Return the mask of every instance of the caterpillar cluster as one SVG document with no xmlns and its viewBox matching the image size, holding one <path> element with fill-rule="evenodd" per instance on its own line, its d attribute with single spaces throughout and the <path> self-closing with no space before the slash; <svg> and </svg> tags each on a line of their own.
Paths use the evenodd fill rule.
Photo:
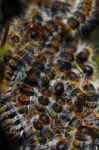
<svg viewBox="0 0 99 150">
<path fill-rule="evenodd" d="M 86 26 L 88 19 L 90 20 L 90 16 L 94 7 L 94 4 L 92 0 L 82 0 L 76 4 L 73 11 L 71 11 L 72 5 L 66 1 L 51 1 L 51 4 L 44 1 L 44 2 L 39 1 L 37 12 L 33 14 L 32 12 L 21 20 L 13 27 L 8 36 L 7 43 L 12 45 L 10 54 L 5 54 L 3 60 L 4 70 L 0 85 L 0 121 L 1 127 L 7 135 L 19 145 L 18 149 L 23 150 L 61 150 L 95 150 L 99 148 L 99 117 L 98 113 L 99 109 L 99 88 L 95 82 L 96 78 L 96 72 L 94 64 L 92 60 L 92 48 L 83 41 L 81 33 L 81 29 Z"/>
</svg>

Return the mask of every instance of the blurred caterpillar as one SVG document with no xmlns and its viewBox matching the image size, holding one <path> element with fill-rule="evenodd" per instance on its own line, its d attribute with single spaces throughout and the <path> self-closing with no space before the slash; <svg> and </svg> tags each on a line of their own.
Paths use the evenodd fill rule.
<svg viewBox="0 0 99 150">
<path fill-rule="evenodd" d="M 99 122 L 98 107 L 99 93 L 96 81 L 95 72 L 95 68 L 91 58 L 91 47 L 81 39 L 81 35 L 79 35 L 79 28 L 85 25 L 94 6 L 92 0 L 74 1 L 76 3 L 73 11 L 69 8 L 73 8 L 73 6 L 67 4 L 67 1 L 54 1 L 50 4 L 45 0 L 44 1 L 49 5 L 43 4 L 41 0 L 39 0 L 37 14 L 32 13 L 21 20 L 19 24 L 14 26 L 8 37 L 7 43 L 13 42 L 11 49 L 14 50 L 11 57 L 10 57 L 4 70 L 4 76 L 0 88 L 1 95 L 0 104 L 0 123 L 1 127 L 8 136 L 12 146 L 12 138 L 19 146 L 18 150 L 81 150 L 98 149 L 97 139 L 98 141 L 98 126 Z M 86 132 L 86 128 L 88 128 L 89 132 Z"/>
<path fill-rule="evenodd" d="M 99 24 L 99 9 L 97 8 L 95 9 L 94 9 L 90 16 L 87 20 L 85 24 L 81 26 L 81 28 L 79 30 L 81 34 L 82 37 L 85 38 L 89 37 L 92 32 L 97 28 L 98 28 Z"/>
</svg>

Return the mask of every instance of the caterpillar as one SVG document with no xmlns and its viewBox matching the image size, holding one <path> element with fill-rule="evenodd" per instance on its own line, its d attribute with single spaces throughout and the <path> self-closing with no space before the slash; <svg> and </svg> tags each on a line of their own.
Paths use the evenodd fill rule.
<svg viewBox="0 0 99 150">
<path fill-rule="evenodd" d="M 89 37 L 90 34 L 96 29 L 97 29 L 99 21 L 98 18 L 98 10 L 99 12 L 98 7 L 98 1 L 95 1 L 95 7 L 91 13 L 90 17 L 89 17 L 84 25 L 80 28 L 80 32 L 83 38 L 85 38 Z"/>
<path fill-rule="evenodd" d="M 4 76 L 2 81 L 0 92 L 1 96 L 0 103 L 0 120 L 1 126 L 4 131 L 10 138 L 14 140 L 14 145 L 18 144 L 18 149 L 23 150 L 32 149 L 39 150 L 37 149 L 46 150 L 46 149 L 55 150 L 78 149 L 76 150 L 85 149 L 98 149 L 97 139 L 98 141 L 98 105 L 99 95 L 98 86 L 96 85 L 95 68 L 92 59 L 92 48 L 83 41 L 81 36 L 79 33 L 79 28 L 85 25 L 94 6 L 92 0 L 85 0 L 76 4 L 73 11 L 69 8 L 73 8 L 72 4 L 67 4 L 67 1 L 61 2 L 57 1 L 45 2 L 38 1 L 38 9 L 36 14 L 30 13 L 28 17 L 24 17 L 20 23 L 15 25 L 8 37 L 7 41 L 8 43 L 12 42 L 11 48 L 14 50 L 8 60 L 4 70 Z M 13 38 L 16 34 L 19 38 L 18 42 Z M 44 19 L 42 15 L 47 15 L 51 18 Z M 66 11 L 64 12 L 63 4 L 65 4 Z M 64 24 L 65 14 L 67 17 Z M 5 81 L 9 83 L 5 85 Z"/>
</svg>

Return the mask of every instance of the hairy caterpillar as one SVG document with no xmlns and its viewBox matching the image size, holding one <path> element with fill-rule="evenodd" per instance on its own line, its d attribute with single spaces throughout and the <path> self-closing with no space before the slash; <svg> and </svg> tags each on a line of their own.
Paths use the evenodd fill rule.
<svg viewBox="0 0 99 150">
<path fill-rule="evenodd" d="M 9 58 L 1 85 L 1 98 L 0 102 L 1 126 L 6 129 L 5 134 L 10 135 L 11 133 L 11 138 L 13 139 L 18 143 L 17 138 L 20 142 L 20 138 L 22 139 L 22 143 L 19 143 L 19 149 L 22 150 L 32 149 L 39 150 L 39 149 L 44 150 L 48 149 L 53 150 L 64 150 L 68 149 L 77 150 L 83 149 L 85 150 L 93 148 L 94 149 L 98 148 L 97 140 L 98 130 L 97 126 L 99 122 L 98 119 L 98 106 L 99 94 L 98 87 L 95 81 L 96 79 L 94 66 L 91 59 L 92 55 L 91 50 L 92 48 L 84 42 L 79 34 L 79 28 L 84 25 L 88 21 L 84 18 L 92 11 L 92 1 L 88 0 L 77 3 L 73 13 L 71 10 L 71 15 L 64 19 L 65 14 L 62 8 L 56 7 L 56 5 L 63 6 L 64 3 L 56 1 L 50 4 L 46 2 L 48 5 L 43 5 L 41 1 L 39 3 L 39 7 L 37 14 L 33 15 L 32 11 L 30 16 L 23 18 L 21 25 L 16 25 L 12 31 L 15 29 L 15 32 L 10 34 L 7 42 L 10 43 L 9 37 L 11 39 L 13 44 L 12 47 L 15 50 L 12 54 L 11 58 Z M 51 20 L 42 18 L 44 13 L 46 14 L 47 10 L 41 10 L 49 5 L 51 12 L 53 7 L 56 8 L 57 15 L 53 11 L 52 16 L 49 14 Z M 14 39 L 14 35 L 18 36 L 20 40 L 18 42 Z M 9 83 L 5 85 L 5 79 Z M 18 124 L 15 123 L 18 117 Z M 25 76 L 22 75 L 25 70 Z M 20 76 L 18 73 L 19 70 Z M 43 33 L 45 33 L 43 37 Z"/>
</svg>

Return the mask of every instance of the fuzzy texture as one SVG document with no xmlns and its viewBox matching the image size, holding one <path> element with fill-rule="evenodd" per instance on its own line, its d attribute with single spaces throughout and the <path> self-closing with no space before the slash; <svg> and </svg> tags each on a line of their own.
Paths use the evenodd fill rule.
<svg viewBox="0 0 99 150">
<path fill-rule="evenodd" d="M 72 12 L 70 4 L 58 1 L 54 1 L 52 5 L 40 4 L 36 14 L 33 16 L 32 12 L 15 25 L 10 32 L 6 43 L 11 46 L 10 50 L 14 51 L 8 55 L 7 53 L 8 58 L 5 62 L 4 76 L 0 85 L 0 91 L 1 95 L 0 102 L 0 125 L 7 136 L 11 145 L 15 144 L 19 145 L 18 150 L 89 150 L 96 150 L 99 146 L 98 140 L 99 129 L 98 131 L 99 117 L 98 113 L 99 107 L 99 86 L 97 81 L 96 83 L 96 73 L 95 66 L 92 60 L 92 47 L 82 40 L 78 30 L 82 24 L 84 25 L 92 10 L 92 1 L 90 0 L 78 1 L 74 11 L 77 13 Z M 12 143 L 12 138 L 14 142 Z"/>
<path fill-rule="evenodd" d="M 99 9 L 95 8 L 97 9 L 93 11 L 91 16 L 90 17 L 86 22 L 80 29 L 80 32 L 83 38 L 88 38 L 93 31 L 97 28 L 99 27 Z"/>
</svg>

